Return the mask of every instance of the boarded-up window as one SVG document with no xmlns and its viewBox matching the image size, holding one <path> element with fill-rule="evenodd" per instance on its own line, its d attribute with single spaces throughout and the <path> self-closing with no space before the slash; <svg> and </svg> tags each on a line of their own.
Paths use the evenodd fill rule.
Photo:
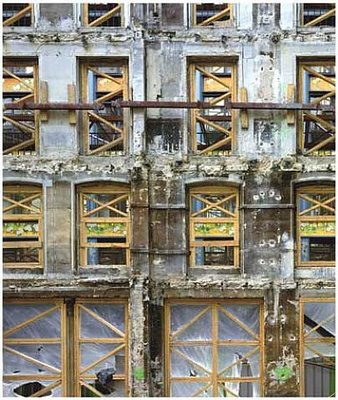
<svg viewBox="0 0 338 400">
<path fill-rule="evenodd" d="M 301 386 L 301 396 L 312 397 L 335 397 L 335 304 L 334 299 L 304 299 L 301 305 L 301 310 L 303 318 L 303 323 L 301 326 L 301 354 L 302 366 L 301 371 L 302 375 Z"/>
<path fill-rule="evenodd" d="M 38 132 L 38 111 L 32 110 L 25 110 L 20 109 L 4 110 L 3 115 L 3 150 L 4 154 L 34 154 L 37 148 Z M 4 105 L 9 104 L 13 104 L 19 106 L 25 102 L 37 102 L 38 98 L 37 82 L 38 76 L 37 63 L 34 61 L 5 59 L 3 67 L 3 99 Z"/>
<path fill-rule="evenodd" d="M 310 186 L 297 189 L 297 265 L 314 267 L 325 266 L 335 266 L 335 191 L 334 187 L 326 186 Z"/>
<path fill-rule="evenodd" d="M 299 63 L 299 99 L 301 103 L 318 105 L 329 108 L 319 111 L 305 110 L 299 113 L 299 147 L 303 154 L 308 155 L 334 155 L 335 147 L 335 63 L 333 60 L 317 61 L 313 60 Z"/>
<path fill-rule="evenodd" d="M 335 3 L 306 3 L 301 5 L 301 24 L 306 27 L 321 26 L 330 26 L 335 27 Z"/>
<path fill-rule="evenodd" d="M 83 113 L 83 148 L 85 153 L 89 155 L 120 155 L 124 153 L 126 142 L 126 118 L 124 114 L 127 112 L 112 105 L 112 101 L 126 100 L 128 96 L 128 83 L 127 66 L 125 62 L 112 61 L 108 62 L 85 62 L 81 64 L 82 77 L 81 82 L 81 93 L 82 101 L 86 103 L 93 103 L 97 104 L 97 109 L 93 111 L 87 111 Z"/>
<path fill-rule="evenodd" d="M 191 266 L 239 266 L 239 197 L 237 188 L 226 187 L 199 187 L 190 189 L 190 238 Z"/>
<path fill-rule="evenodd" d="M 28 3 L 8 3 L 8 2 L 2 5 L 3 9 L 3 26 L 23 26 L 28 27 L 32 25 L 33 5 Z"/>
<path fill-rule="evenodd" d="M 259 301 L 242 302 L 230 301 L 199 301 L 171 301 L 166 308 L 166 320 L 168 336 L 166 344 L 166 384 L 167 396 L 178 397 L 258 397 L 262 395 L 262 381 L 263 377 L 262 364 L 263 341 L 262 334 L 262 307 Z"/>
<path fill-rule="evenodd" d="M 5 268 L 43 268 L 43 250 L 42 246 L 43 240 L 43 231 L 42 190 L 40 186 L 17 185 L 5 185 L 3 193 L 3 259 Z"/>
<path fill-rule="evenodd" d="M 129 265 L 130 259 L 130 252 L 129 248 L 130 236 L 129 190 L 125 186 L 111 185 L 104 185 L 100 186 L 84 186 L 79 189 L 80 215 L 80 266 L 101 265 Z"/>
<path fill-rule="evenodd" d="M 41 397 L 45 396 L 60 397 L 66 395 L 65 391 L 66 385 L 65 378 L 66 374 L 65 351 L 65 309 L 62 301 L 49 301 L 42 303 L 36 302 L 17 302 L 7 301 L 3 308 L 3 328 L 4 360 L 3 364 L 4 372 L 3 397 Z"/>
<path fill-rule="evenodd" d="M 202 155 L 230 155 L 233 148 L 234 134 L 234 113 L 225 108 L 226 102 L 235 101 L 236 95 L 236 68 L 234 63 L 225 62 L 195 62 L 190 64 L 190 100 L 194 102 L 199 101 L 209 103 L 211 107 L 197 110 L 192 110 L 191 115 L 191 123 L 190 127 L 192 152 Z"/>
<path fill-rule="evenodd" d="M 76 394 L 77 397 L 122 397 L 128 396 L 128 368 L 127 355 L 128 339 L 127 316 L 127 308 L 125 303 L 91 302 L 93 301 L 79 301 L 76 303 L 75 316 L 78 322 L 78 327 L 76 341 L 76 358 L 77 362 L 76 367 L 77 381 Z"/>
</svg>

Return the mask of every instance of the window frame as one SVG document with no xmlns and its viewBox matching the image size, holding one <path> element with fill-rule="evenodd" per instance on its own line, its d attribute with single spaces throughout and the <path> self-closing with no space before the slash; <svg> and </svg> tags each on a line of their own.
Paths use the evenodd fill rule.
<svg viewBox="0 0 338 400">
<path fill-rule="evenodd" d="M 310 111 L 305 110 L 298 113 L 298 147 L 303 155 L 313 155 L 312 152 L 317 151 L 327 144 L 335 141 L 335 124 L 333 125 L 317 115 Z M 335 58 L 313 58 L 311 59 L 298 60 L 298 99 L 300 103 L 305 103 L 304 94 L 304 71 L 308 72 L 312 71 L 314 76 L 316 76 L 320 79 L 325 81 L 335 87 L 335 81 L 324 76 L 325 79 L 321 79 L 322 74 L 312 70 L 311 66 L 317 67 L 320 66 L 335 66 Z M 331 128 L 334 133 L 331 137 L 321 140 L 320 142 L 308 149 L 305 149 L 305 143 L 304 118 L 306 116 L 311 120 L 322 124 L 323 128 L 327 127 L 329 132 Z M 335 89 L 320 97 L 321 101 L 334 96 L 335 96 Z M 313 101 L 308 101 L 307 104 L 318 104 L 318 98 Z M 330 154 L 328 155 L 333 155 L 336 150 L 328 150 Z M 322 156 L 317 154 L 314 156 Z M 306 93 L 310 93 L 310 90 Z M 335 119 L 335 112 L 334 117 Z"/>
<path fill-rule="evenodd" d="M 88 5 L 92 5 L 90 6 L 96 5 L 103 4 L 101 3 L 83 3 L 81 9 L 83 18 L 82 22 L 82 26 L 90 28 L 92 27 L 109 28 L 119 28 L 124 26 L 124 5 L 121 3 L 104 3 L 107 4 L 118 4 L 114 8 L 95 20 L 89 23 L 89 12 Z M 117 12 L 120 12 L 121 17 L 121 24 L 118 26 L 101 26 L 101 23 L 103 23 L 110 19 Z"/>
<path fill-rule="evenodd" d="M 3 27 L 6 28 L 13 28 L 11 27 L 18 28 L 26 28 L 33 27 L 34 25 L 34 8 L 35 4 L 33 3 L 23 3 L 28 5 L 19 11 L 11 17 L 6 19 L 3 23 Z M 19 22 L 21 18 L 25 17 L 29 12 L 30 14 L 31 22 L 29 26 L 23 25 L 13 26 L 14 23 Z M 2 7 L 6 6 L 6 4 L 14 4 L 12 3 L 3 3 Z M 17 3 L 20 4 L 22 3 Z"/>
<path fill-rule="evenodd" d="M 334 303 L 336 307 L 335 298 L 328 297 L 326 298 L 300 298 L 300 316 L 299 314 L 300 338 L 300 396 L 305 398 L 305 347 L 306 339 L 304 335 L 304 309 L 306 303 Z M 320 338 L 312 339 L 311 342 L 318 343 L 328 342 L 331 343 L 335 343 L 336 338 L 331 339 L 327 340 Z M 323 324 L 323 321 L 319 322 Z M 315 329 L 313 327 L 311 331 Z"/>
<path fill-rule="evenodd" d="M 299 215 L 299 198 L 300 194 L 316 194 L 325 193 L 333 195 L 332 199 L 335 200 L 335 187 L 332 185 L 307 185 L 296 188 L 296 268 L 309 267 L 335 267 L 335 261 L 301 261 L 301 236 L 302 238 L 300 226 L 301 222 L 335 222 L 335 213 L 332 215 L 307 216 L 303 217 Z M 319 201 L 314 200 L 311 207 L 320 208 L 320 206 L 315 207 L 314 204 Z M 325 235 L 313 235 L 313 237 L 320 237 Z M 335 237 L 335 234 L 326 236 L 332 237 L 331 236 Z M 303 210 L 302 213 L 306 212 L 306 210 Z M 304 235 L 305 238 L 309 236 Z M 306 196 L 309 198 L 310 202 L 310 197 Z M 325 206 L 325 200 L 324 203 Z"/>
<path fill-rule="evenodd" d="M 116 266 L 115 264 L 107 265 L 105 264 L 91 265 L 87 263 L 87 249 L 92 248 L 116 248 L 125 249 L 126 255 L 126 264 L 118 264 L 126 267 L 130 267 L 131 261 L 130 242 L 131 244 L 131 215 L 130 202 L 131 196 L 130 189 L 127 185 L 119 184 L 106 183 L 104 184 L 94 184 L 80 185 L 77 190 L 78 198 L 78 202 L 79 238 L 78 242 L 79 254 L 79 267 L 84 268 L 89 268 L 97 266 L 104 268 L 108 268 Z M 121 193 L 127 197 L 126 200 L 129 205 L 125 218 L 109 217 L 90 218 L 88 219 L 84 216 L 83 207 L 83 199 L 86 193 L 108 194 Z M 94 246 L 86 241 L 85 227 L 86 223 L 121 223 L 126 225 L 125 244 L 106 246 L 104 245 L 110 242 L 104 243 L 103 241 L 102 246 Z M 115 200 L 105 204 L 115 203 Z M 93 213 L 93 209 L 89 212 Z"/>
<path fill-rule="evenodd" d="M 221 122 L 230 121 L 231 126 L 230 129 L 226 129 L 212 120 L 208 121 L 208 115 L 203 115 L 203 110 L 194 109 L 190 111 L 190 122 L 189 133 L 191 146 L 191 150 L 194 155 L 213 156 L 232 156 L 234 149 L 236 134 L 236 110 L 229 111 L 231 116 L 222 115 Z M 226 58 L 213 58 L 200 57 L 191 59 L 188 63 L 188 70 L 189 82 L 188 86 L 189 100 L 193 102 L 198 102 L 196 86 L 196 72 L 199 71 L 202 76 L 206 76 L 215 81 L 221 83 L 226 89 L 231 89 L 219 96 L 211 97 L 210 103 L 215 101 L 215 99 L 226 100 L 228 97 L 233 103 L 237 98 L 237 60 Z M 204 125 L 214 128 L 216 132 L 221 133 L 225 136 L 206 147 L 199 151 L 197 137 L 198 133 L 196 129 L 198 121 Z M 225 84 L 218 80 L 217 76 L 205 70 L 205 67 L 231 67 L 231 88 L 227 88 Z M 216 150 L 220 147 L 230 142 L 230 150 Z M 212 152 L 219 151 L 215 154 Z M 204 93 L 202 87 L 202 94 Z"/>
<path fill-rule="evenodd" d="M 28 153 L 24 149 L 31 145 L 34 145 L 34 150 L 29 150 L 29 155 L 34 155 L 38 153 L 39 145 L 39 131 L 40 123 L 38 110 L 31 110 L 31 114 L 33 115 L 34 127 L 27 126 L 25 123 L 20 122 L 20 120 L 14 120 L 10 116 L 15 114 L 9 112 L 12 110 L 8 110 L 8 115 L 4 109 L 3 115 L 3 119 L 8 122 L 24 131 L 31 133 L 31 139 L 25 140 L 3 151 L 3 155 L 21 155 L 21 153 Z M 26 88 L 31 89 L 30 93 L 12 102 L 14 104 L 19 104 L 31 98 L 35 104 L 39 102 L 39 72 L 38 61 L 37 59 L 15 58 L 5 57 L 3 64 L 3 74 L 10 76 L 18 82 L 22 82 L 22 79 L 7 69 L 6 67 L 32 67 L 33 69 L 32 75 L 33 83 L 33 87 L 26 86 L 28 84 L 23 84 Z M 3 91 L 3 102 L 7 93 L 9 94 L 13 92 L 7 92 Z M 20 91 L 14 92 L 20 95 Z"/>
<path fill-rule="evenodd" d="M 191 5 L 192 22 L 192 26 L 200 28 L 201 27 L 210 27 L 210 24 L 216 21 L 217 22 L 221 17 L 222 19 L 223 15 L 229 14 L 229 20 L 225 21 L 223 22 L 227 22 L 229 21 L 230 26 L 234 25 L 233 24 L 234 14 L 234 4 L 232 3 L 224 3 L 226 4 L 226 8 L 225 8 L 221 11 L 217 12 L 212 16 L 201 22 L 201 23 L 197 24 L 197 11 L 198 13 L 197 7 L 201 5 L 207 4 L 211 4 L 209 3 L 196 3 Z M 212 25 L 212 27 L 217 28 L 224 28 L 225 26 Z M 212 4 L 216 5 L 220 5 L 220 3 L 211 3 Z"/>
<path fill-rule="evenodd" d="M 189 188 L 189 241 L 190 263 L 191 268 L 232 268 L 239 268 L 240 262 L 239 258 L 240 240 L 239 224 L 240 222 L 240 213 L 239 209 L 240 203 L 240 197 L 239 188 L 232 186 L 213 186 L 203 185 Z M 194 217 L 193 214 L 205 212 L 204 211 L 208 202 L 204 202 L 202 210 L 195 212 L 193 210 L 193 197 L 199 194 L 213 195 L 224 195 L 225 198 L 230 197 L 229 200 L 235 196 L 236 209 L 232 218 L 226 217 Z M 223 224 L 232 223 L 234 228 L 234 237 L 232 241 L 221 240 L 223 243 L 201 240 L 201 245 L 197 245 L 199 241 L 195 240 L 194 223 L 210 224 L 225 223 Z M 234 265 L 196 265 L 196 248 L 212 246 L 214 242 L 214 246 L 229 247 L 233 248 L 234 254 Z M 226 202 L 224 201 L 214 203 L 224 204 Z M 220 208 L 225 209 L 230 214 L 230 211 L 221 206 Z M 212 208 L 210 204 L 208 208 Z"/>
<path fill-rule="evenodd" d="M 212 337 L 207 342 L 211 346 L 212 352 L 211 386 L 213 393 L 213 397 L 218 397 L 218 380 L 227 382 L 232 380 L 226 378 L 218 379 L 218 348 L 220 343 L 224 346 L 238 342 L 238 345 L 245 345 L 246 341 L 229 339 L 221 340 L 218 339 L 218 316 L 217 312 L 218 307 L 225 304 L 236 305 L 258 305 L 259 309 L 259 330 L 257 343 L 250 342 L 252 346 L 260 347 L 258 351 L 260 358 L 259 362 L 260 376 L 257 378 L 243 378 L 247 382 L 258 382 L 260 385 L 260 396 L 264 396 L 264 306 L 264 299 L 192 299 L 172 298 L 165 301 L 164 311 L 165 321 L 164 327 L 165 333 L 165 361 L 164 365 L 165 371 L 165 396 L 171 397 L 171 381 L 176 379 L 171 377 L 171 364 L 170 360 L 171 354 L 171 350 L 174 346 L 174 342 L 171 328 L 170 307 L 174 305 L 204 305 L 210 308 L 212 317 L 211 324 L 211 331 Z M 186 381 L 194 381 L 194 377 L 183 377 L 179 380 Z M 195 341 L 197 345 L 204 345 L 207 341 Z M 178 341 L 177 347 L 183 342 Z M 196 321 L 192 320 L 189 323 L 189 325 Z M 183 341 L 184 343 L 190 341 Z M 238 381 L 241 382 L 240 378 Z"/>
<path fill-rule="evenodd" d="M 122 143 L 123 151 L 117 150 L 118 153 L 124 153 L 121 155 L 125 155 L 127 151 L 128 132 L 129 128 L 127 121 L 128 121 L 128 110 L 122 108 L 122 128 L 118 128 L 106 119 L 95 110 L 85 110 L 82 114 L 82 119 L 81 130 L 83 131 L 82 138 L 82 144 L 84 155 L 93 156 L 99 155 L 104 156 L 114 156 L 117 154 L 106 154 L 108 150 L 112 153 L 112 149 Z M 99 60 L 95 59 L 85 60 L 80 60 L 80 70 L 81 86 L 80 95 L 82 102 L 87 103 L 88 102 L 88 71 L 90 70 L 95 74 L 104 78 L 113 80 L 107 74 L 98 71 L 97 68 L 104 67 L 118 67 L 122 69 L 122 75 L 119 92 L 111 92 L 94 100 L 93 102 L 98 104 L 98 106 L 104 104 L 105 99 L 110 99 L 114 98 L 113 93 L 117 95 L 122 92 L 123 100 L 129 100 L 129 94 L 128 59 L 112 58 L 111 59 Z M 119 133 L 120 137 L 92 150 L 90 148 L 90 118 L 100 122 L 107 126 L 114 131 Z M 96 95 L 98 92 L 96 89 L 95 91 Z"/>
<path fill-rule="evenodd" d="M 19 240 L 6 242 L 10 244 L 6 245 L 4 240 L 3 244 L 3 248 L 38 248 L 38 255 L 39 263 L 4 263 L 4 268 L 19 269 L 17 268 L 44 269 L 44 193 L 42 185 L 25 184 L 5 183 L 3 190 L 3 199 L 5 199 L 5 193 L 27 193 L 28 197 L 18 202 L 14 200 L 12 201 L 8 198 L 13 204 L 3 209 L 3 224 L 12 222 L 15 223 L 21 223 L 25 221 L 37 221 L 39 228 L 37 236 L 38 240 L 29 242 Z M 38 196 L 40 198 L 41 206 L 40 213 L 34 214 L 11 214 L 5 215 L 6 208 L 14 208 L 12 207 L 16 202 L 19 208 L 19 204 L 23 204 L 23 208 L 27 208 L 23 203 L 30 198 L 29 193 L 39 193 Z M 6 235 L 4 229 L 3 238 L 19 238 L 18 236 Z"/>
</svg>

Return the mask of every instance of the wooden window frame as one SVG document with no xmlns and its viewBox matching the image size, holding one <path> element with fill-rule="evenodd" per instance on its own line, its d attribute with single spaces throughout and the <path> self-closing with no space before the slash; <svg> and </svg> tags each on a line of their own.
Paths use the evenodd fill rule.
<svg viewBox="0 0 338 400">
<path fill-rule="evenodd" d="M 310 153 L 316 152 L 326 145 L 332 142 L 335 142 L 335 125 L 315 114 L 315 112 L 305 110 L 298 113 L 298 142 L 300 150 L 304 155 L 314 155 Z M 305 103 L 304 94 L 304 70 L 335 87 L 335 81 L 313 70 L 311 67 L 326 66 L 335 66 L 335 60 L 322 60 L 314 58 L 311 60 L 303 61 L 299 61 L 298 66 L 298 94 L 299 102 Z M 319 143 L 306 150 L 305 145 L 304 118 L 305 117 L 321 125 L 323 129 L 334 132 L 332 136 L 319 142 Z M 309 103 L 312 104 L 320 104 L 320 102 L 330 97 L 335 96 L 336 90 L 335 89 Z"/>
<path fill-rule="evenodd" d="M 123 109 L 122 119 L 123 125 L 123 129 L 119 128 L 112 122 L 105 118 L 96 111 L 84 111 L 82 120 L 83 140 L 83 150 L 86 155 L 107 155 L 111 156 L 113 154 L 106 154 L 107 151 L 112 151 L 117 146 L 122 144 L 124 153 L 126 152 L 128 129 L 127 123 L 128 119 L 128 111 Z M 129 96 L 128 81 L 128 67 L 127 60 L 113 59 L 103 61 L 95 60 L 84 60 L 80 62 L 81 82 L 81 100 L 86 103 L 88 100 L 88 71 L 90 70 L 96 75 L 114 82 L 120 85 L 118 90 L 114 92 L 111 92 L 93 101 L 99 106 L 102 105 L 106 101 L 112 99 L 122 93 L 123 100 L 128 100 Z M 111 141 L 93 150 L 90 149 L 90 135 L 89 128 L 91 120 L 96 120 L 119 134 L 118 138 Z M 122 70 L 122 78 L 121 82 L 116 81 L 114 78 L 98 70 L 101 67 L 120 67 Z"/>
<path fill-rule="evenodd" d="M 86 3 L 88 4 L 82 4 L 83 25 L 87 27 L 101 27 L 101 24 L 105 22 L 115 15 L 119 11 L 121 15 L 121 25 L 117 26 L 104 26 L 104 28 L 111 28 L 122 27 L 124 26 L 123 11 L 124 9 L 122 3 L 115 3 L 117 4 L 114 8 L 95 20 L 89 23 L 89 14 L 88 5 L 90 4 Z M 95 5 L 95 3 L 91 3 L 90 5 Z"/>
<path fill-rule="evenodd" d="M 26 101 L 39 102 L 39 96 L 38 69 L 38 63 L 36 59 L 19 59 L 5 58 L 3 65 L 3 76 L 9 76 L 22 84 L 29 90 L 29 94 L 14 101 L 13 104 L 19 104 Z M 34 154 L 38 152 L 39 136 L 39 111 L 32 109 L 31 114 L 33 115 L 34 127 L 29 126 L 18 119 L 14 119 L 10 111 L 6 115 L 6 111 L 3 112 L 3 120 L 10 123 L 22 131 L 31 134 L 31 138 L 15 145 L 3 151 L 3 155 L 11 154 L 20 155 L 27 152 L 24 149 L 34 144 L 34 150 L 30 150 L 28 154 Z M 9 67 L 33 67 L 33 88 L 22 80 L 22 79 L 7 69 Z M 3 91 L 3 95 L 8 92 Z M 20 94 L 20 90 L 16 93 Z"/>
<path fill-rule="evenodd" d="M 300 17 L 301 22 L 301 26 L 306 27 L 317 27 L 318 24 L 322 22 L 335 15 L 336 8 L 335 7 L 318 17 L 317 17 L 310 21 L 305 24 L 304 21 L 304 4 L 300 4 L 300 9 L 301 19 Z M 326 3 L 329 4 L 336 4 L 334 3 Z"/>
<path fill-rule="evenodd" d="M 304 210 L 299 214 L 299 198 L 306 195 L 306 200 L 311 201 L 310 194 L 318 194 L 322 193 L 327 194 L 332 194 L 331 202 L 335 200 L 335 190 L 334 186 L 322 186 L 306 186 L 297 188 L 296 193 L 296 265 L 298 268 L 303 267 L 335 267 L 335 261 L 301 261 L 301 236 L 301 223 L 308 222 L 335 222 L 335 208 L 332 212 L 334 212 L 332 215 L 305 216 L 300 214 L 305 214 L 307 210 L 319 208 L 321 204 L 323 204 L 325 208 L 333 209 L 325 204 L 330 201 L 325 201 L 322 203 L 320 201 L 313 199 L 312 204 L 309 209 Z M 313 235 L 313 237 L 319 237 L 324 235 Z M 335 237 L 335 234 L 331 235 L 325 235 Z M 305 235 L 303 236 L 307 237 L 310 235 Z"/>
<path fill-rule="evenodd" d="M 192 22 L 193 26 L 198 27 L 211 26 L 209 25 L 215 22 L 218 22 L 220 18 L 221 18 L 225 15 L 229 15 L 229 20 L 232 25 L 233 21 L 234 4 L 230 3 L 226 3 L 224 8 L 223 10 L 216 13 L 211 17 L 208 18 L 200 23 L 197 23 L 197 9 L 198 5 L 209 4 L 211 3 L 202 3 L 198 4 L 193 4 L 192 7 Z M 219 2 L 214 4 L 219 5 Z M 224 28 L 223 25 L 222 28 Z"/>
<path fill-rule="evenodd" d="M 130 265 L 130 251 L 131 229 L 130 198 L 130 189 L 124 185 L 112 184 L 104 184 L 100 185 L 94 184 L 96 185 L 86 185 L 79 187 L 78 191 L 79 197 L 79 230 L 80 266 L 86 268 L 91 267 L 87 263 L 87 249 L 95 247 L 100 248 L 118 248 L 126 250 L 126 264 L 122 264 L 128 268 Z M 125 216 L 120 218 L 114 217 L 89 218 L 84 215 L 83 204 L 83 200 L 86 194 L 94 193 L 101 194 L 105 194 L 124 193 L 119 197 L 124 197 L 129 204 L 129 208 Z M 95 243 L 99 245 L 94 247 L 94 243 L 87 243 L 86 240 L 85 227 L 87 223 L 122 223 L 126 225 L 126 236 L 125 234 L 126 244 L 104 243 Z M 105 204 L 107 208 L 113 207 L 116 202 L 116 199 Z M 103 205 L 99 205 L 98 209 L 104 209 Z M 91 215 L 97 209 L 89 211 Z M 107 268 L 110 265 L 102 265 L 103 268 Z"/>
<path fill-rule="evenodd" d="M 307 342 L 306 337 L 309 333 L 306 336 L 304 333 L 304 309 L 306 303 L 335 303 L 335 298 L 301 298 L 300 301 L 300 362 L 300 396 L 305 398 L 305 356 L 304 358 L 306 344 Z M 335 343 L 336 338 L 313 338 L 308 341 L 308 343 Z M 320 323 L 315 328 L 311 329 L 311 332 L 319 328 L 324 321 L 320 321 Z"/>
<path fill-rule="evenodd" d="M 113 350 L 113 354 L 109 353 L 105 359 L 123 349 L 125 350 L 125 369 L 123 375 L 115 375 L 114 380 L 125 380 L 125 393 L 126 397 L 130 395 L 129 379 L 129 335 L 128 312 L 128 300 L 104 300 L 82 299 L 77 299 L 74 306 L 74 329 L 75 351 L 75 378 L 74 391 L 75 397 L 81 397 L 81 384 L 85 378 L 87 380 L 89 375 L 84 374 L 89 369 L 88 366 L 81 372 L 81 354 L 80 345 L 83 343 L 104 343 L 119 344 L 118 348 Z M 100 304 L 119 305 L 124 305 L 125 323 L 125 332 L 119 332 L 121 338 L 82 338 L 80 325 L 81 317 L 81 311 L 90 312 L 93 318 L 115 332 L 119 331 L 107 321 L 92 311 L 86 308 L 86 304 L 96 305 Z M 100 395 L 100 392 L 96 392 L 95 388 L 85 384 L 85 386 L 95 394 Z M 103 360 L 101 358 L 97 360 Z M 91 366 L 95 366 L 92 363 Z M 98 364 L 96 360 L 96 365 Z M 101 395 L 100 397 L 105 397 Z"/>
<path fill-rule="evenodd" d="M 199 378 L 198 382 L 206 381 L 206 386 L 198 390 L 201 392 L 211 387 L 213 392 L 211 396 L 219 398 L 218 387 L 219 381 L 224 382 L 232 382 L 236 381 L 241 382 L 258 382 L 260 385 L 260 395 L 263 396 L 264 392 L 264 317 L 263 300 L 259 299 L 226 299 L 168 299 L 165 304 L 165 395 L 170 398 L 171 394 L 170 386 L 173 380 L 179 381 L 192 382 L 196 381 L 196 377 L 191 377 L 171 378 L 171 364 L 170 360 L 171 352 L 175 345 L 178 346 L 183 343 L 187 345 L 192 344 L 198 346 L 210 344 L 212 351 L 212 367 L 210 379 L 202 377 Z M 235 340 L 219 340 L 218 335 L 218 310 L 219 306 L 224 304 L 237 305 L 237 304 L 246 305 L 259 305 L 259 333 L 256 337 L 257 341 Z M 174 337 L 177 332 L 173 334 L 171 331 L 170 307 L 174 305 L 204 305 L 211 310 L 212 315 L 211 328 L 212 336 L 211 340 L 196 341 L 178 341 L 176 344 Z M 247 342 L 259 349 L 260 361 L 260 376 L 257 378 L 231 378 L 224 378 L 218 379 L 218 345 L 246 345 Z M 194 317 L 188 324 L 184 325 L 184 330 L 198 320 Z M 197 397 L 201 393 L 196 393 L 190 397 Z M 240 327 L 245 329 L 243 322 Z M 249 352 L 243 356 L 249 356 Z M 254 354 L 251 350 L 250 355 Z M 236 363 L 240 364 L 240 360 Z M 209 379 L 211 383 L 208 385 Z"/>
<path fill-rule="evenodd" d="M 234 141 L 236 133 L 236 111 L 231 111 L 231 116 L 230 118 L 231 126 L 230 130 L 223 127 L 216 122 L 212 121 L 210 116 L 208 121 L 208 116 L 203 114 L 203 110 L 199 110 L 195 109 L 190 111 L 190 131 L 192 152 L 197 155 L 214 155 L 213 152 L 219 148 L 230 143 L 230 150 L 218 150 L 224 154 L 217 153 L 216 155 L 231 155 L 234 149 Z M 214 104 L 223 100 L 230 99 L 230 101 L 236 101 L 237 95 L 237 64 L 234 60 L 220 59 L 219 58 L 212 61 L 201 57 L 200 61 L 192 59 L 189 63 L 189 95 L 190 101 L 197 101 L 196 79 L 195 78 L 197 70 L 203 75 L 221 84 L 228 90 L 220 96 L 211 98 L 213 99 L 208 102 Z M 198 122 L 204 126 L 206 125 L 211 127 L 225 136 L 223 138 L 218 140 L 202 150 L 198 150 L 197 135 L 196 126 Z M 205 67 L 231 67 L 231 88 L 228 87 L 213 74 L 205 70 Z M 223 117 L 222 121 L 228 120 L 227 116 L 220 116 Z"/>
<path fill-rule="evenodd" d="M 4 248 L 38 248 L 39 263 L 4 263 L 4 268 L 28 268 L 35 269 L 33 268 L 43 269 L 43 237 L 44 227 L 43 223 L 44 209 L 44 201 L 43 188 L 37 185 L 17 184 L 5 184 L 3 191 L 3 198 L 12 203 L 13 204 L 3 209 L 3 223 L 22 223 L 26 221 L 36 221 L 38 225 L 38 231 L 37 233 L 38 241 L 19 241 L 20 237 L 14 236 L 10 233 L 6 234 L 5 228 L 3 234 L 4 238 L 8 237 L 9 238 L 17 237 L 17 241 L 7 242 L 2 243 Z M 25 205 L 27 199 L 31 199 L 32 197 L 36 198 L 40 197 L 41 207 L 40 213 L 32 214 L 5 214 L 8 209 L 12 209 L 16 205 L 22 208 L 28 208 L 30 207 Z M 12 200 L 4 195 L 9 192 L 13 194 L 20 193 L 24 193 L 28 195 L 20 201 Z"/>
<path fill-rule="evenodd" d="M 3 23 L 3 27 L 9 27 L 13 26 L 13 24 L 19 21 L 29 13 L 31 18 L 31 22 L 30 26 L 16 26 L 16 28 L 25 27 L 32 27 L 34 23 L 34 4 L 32 3 L 27 3 L 28 5 L 11 17 L 6 19 Z M 3 2 L 3 6 L 7 5 Z M 12 3 L 8 3 L 6 4 L 10 4 Z"/>
<path fill-rule="evenodd" d="M 199 186 L 190 188 L 189 195 L 189 207 L 190 211 L 189 220 L 190 256 L 190 266 L 193 267 L 221 268 L 228 267 L 239 268 L 239 248 L 240 244 L 239 235 L 239 192 L 238 188 L 229 186 Z M 195 249 L 201 247 L 207 247 L 212 246 L 232 247 L 234 250 L 234 265 L 229 266 L 225 265 L 218 266 L 208 265 L 196 265 Z M 196 241 L 196 236 L 194 230 L 194 223 L 208 224 L 225 223 L 233 223 L 234 235 L 234 239 L 231 241 L 211 241 L 207 242 L 203 241 Z M 208 194 L 223 195 L 224 200 L 214 203 L 216 207 L 231 217 L 198 217 L 196 214 L 204 213 L 208 208 L 213 208 L 208 200 L 204 201 L 204 209 L 193 213 L 193 197 L 198 196 L 199 201 L 203 201 L 198 195 L 200 194 Z M 232 199 L 234 196 L 236 200 L 236 209 L 235 213 L 232 213 L 223 206 L 225 202 Z"/>
<path fill-rule="evenodd" d="M 17 355 L 34 364 L 42 366 L 47 369 L 54 372 L 54 374 L 39 374 L 25 375 L 27 374 L 4 375 L 4 380 L 7 379 L 10 381 L 31 380 L 41 381 L 42 379 L 47 380 L 54 380 L 54 382 L 38 392 L 35 393 L 35 395 L 39 393 L 41 397 L 49 391 L 59 386 L 61 386 L 63 396 L 67 398 L 67 391 L 66 380 L 67 372 L 66 329 L 66 308 L 64 302 L 59 299 L 50 299 L 46 300 L 32 299 L 25 299 L 19 300 L 15 299 L 5 299 L 5 304 L 31 305 L 46 304 L 50 304 L 55 305 L 48 310 L 40 313 L 35 316 L 20 323 L 3 333 L 3 341 L 4 349 Z M 60 328 L 61 334 L 60 338 L 32 338 L 28 337 L 22 338 L 10 338 L 9 336 L 33 322 L 41 319 L 57 309 L 60 311 Z M 11 352 L 10 347 L 13 345 L 31 345 L 47 345 L 60 344 L 60 351 L 61 369 L 57 372 L 57 368 L 48 365 L 13 349 Z"/>
</svg>

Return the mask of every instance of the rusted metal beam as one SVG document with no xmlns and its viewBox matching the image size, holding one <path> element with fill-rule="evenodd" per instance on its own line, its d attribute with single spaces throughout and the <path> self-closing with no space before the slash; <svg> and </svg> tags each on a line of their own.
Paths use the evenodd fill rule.
<svg viewBox="0 0 338 400">
<path fill-rule="evenodd" d="M 230 110 L 235 109 L 244 110 L 249 109 L 272 110 L 313 110 L 331 112 L 335 112 L 335 107 L 316 104 L 288 103 L 264 103 L 242 102 L 228 102 L 221 106 L 212 105 L 207 102 L 186 102 L 164 101 L 112 101 L 111 106 L 115 108 L 162 108 L 185 109 L 226 109 Z M 104 105 L 94 103 L 90 104 L 84 103 L 61 103 L 56 102 L 46 103 L 37 103 L 27 102 L 25 103 L 12 103 L 4 104 L 4 110 L 80 110 L 100 110 L 104 109 Z"/>
</svg>

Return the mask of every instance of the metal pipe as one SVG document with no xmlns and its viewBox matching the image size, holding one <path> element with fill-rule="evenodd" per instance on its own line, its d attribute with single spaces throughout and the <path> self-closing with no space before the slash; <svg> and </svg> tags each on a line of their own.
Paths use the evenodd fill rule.
<svg viewBox="0 0 338 400">
<path fill-rule="evenodd" d="M 206 102 L 186 102 L 164 101 L 112 101 L 111 106 L 115 108 L 157 108 L 190 109 L 237 109 L 244 110 L 249 109 L 272 110 L 310 110 L 331 112 L 335 112 L 335 107 L 313 104 L 291 103 L 265 103 L 243 102 L 228 102 L 221 106 L 216 106 Z M 28 102 L 26 103 L 10 103 L 4 104 L 4 110 L 51 110 L 101 110 L 105 108 L 105 106 L 101 104 L 73 103 L 34 103 Z"/>
</svg>

